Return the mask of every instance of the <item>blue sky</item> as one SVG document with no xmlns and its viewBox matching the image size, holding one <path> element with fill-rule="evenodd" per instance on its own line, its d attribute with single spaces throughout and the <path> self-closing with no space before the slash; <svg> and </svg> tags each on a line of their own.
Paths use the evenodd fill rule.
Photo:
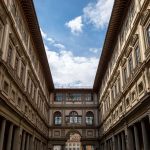
<svg viewBox="0 0 150 150">
<path fill-rule="evenodd" d="M 107 26 L 110 16 L 113 3 L 113 0 L 35 0 L 34 2 L 38 19 L 40 25 L 41 31 L 45 46 L 46 51 L 52 74 L 54 82 L 56 87 L 61 86 L 92 86 L 96 72 L 97 67 L 107 28 Z"/>
</svg>

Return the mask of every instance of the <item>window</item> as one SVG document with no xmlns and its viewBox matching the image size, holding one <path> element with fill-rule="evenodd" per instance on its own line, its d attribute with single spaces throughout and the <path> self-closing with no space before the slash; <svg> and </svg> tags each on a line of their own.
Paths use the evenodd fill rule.
<svg viewBox="0 0 150 150">
<path fill-rule="evenodd" d="M 90 94 L 85 94 L 85 100 L 88 101 L 92 101 L 92 94 L 88 93 Z"/>
<path fill-rule="evenodd" d="M 136 96 L 136 94 L 134 90 L 131 95 L 132 96 L 132 100 L 135 100 Z"/>
<path fill-rule="evenodd" d="M 22 98 L 18 97 L 18 102 L 17 103 L 20 108 L 21 105 L 21 99 Z"/>
<path fill-rule="evenodd" d="M 75 111 L 71 111 L 73 112 L 70 112 L 69 116 L 66 117 L 66 121 L 69 123 L 74 124 L 81 124 L 82 120 L 82 117 L 78 115 L 79 114 Z"/>
<path fill-rule="evenodd" d="M 141 82 L 138 86 L 139 94 L 144 90 L 143 83 Z"/>
<path fill-rule="evenodd" d="M 24 83 L 25 71 L 25 67 L 24 63 L 21 64 L 21 68 L 20 77 L 22 82 Z"/>
<path fill-rule="evenodd" d="M 127 81 L 127 70 L 126 65 L 123 69 L 123 73 L 124 85 Z"/>
<path fill-rule="evenodd" d="M 18 76 L 19 64 L 19 59 L 18 54 L 16 54 L 15 65 L 15 70 Z"/>
<path fill-rule="evenodd" d="M 140 62 L 141 61 L 140 52 L 139 46 L 136 46 L 135 51 L 135 56 L 136 64 L 137 66 Z"/>
<path fill-rule="evenodd" d="M 55 100 L 58 102 L 60 102 L 64 100 L 65 98 L 65 94 L 60 93 L 56 93 Z"/>
<path fill-rule="evenodd" d="M 122 104 L 119 109 L 121 114 L 122 110 L 123 112 Z"/>
<path fill-rule="evenodd" d="M 55 112 L 54 115 L 54 124 L 57 125 L 61 125 L 61 121 L 62 117 L 61 119 L 61 113 L 59 112 Z"/>
<path fill-rule="evenodd" d="M 129 56 L 129 62 L 128 60 L 129 66 L 129 74 L 131 74 L 133 70 L 133 66 L 132 55 Z"/>
<path fill-rule="evenodd" d="M 9 46 L 8 51 L 7 55 L 8 53 L 7 57 L 7 61 L 9 65 L 11 65 L 12 59 L 12 54 L 13 50 L 12 46 Z"/>
<path fill-rule="evenodd" d="M 121 85 L 120 76 L 118 79 L 118 92 L 122 91 L 121 90 Z"/>
<path fill-rule="evenodd" d="M 67 96 L 67 100 L 70 101 L 81 101 L 81 99 L 82 95 L 79 93 L 68 93 Z"/>
<path fill-rule="evenodd" d="M 16 91 L 12 90 L 11 95 L 13 101 L 15 101 L 15 92 Z"/>
<path fill-rule="evenodd" d="M 129 98 L 127 98 L 126 101 L 126 106 L 129 106 Z"/>
<path fill-rule="evenodd" d="M 94 121 L 94 116 L 92 112 L 87 112 L 86 115 L 86 124 L 89 125 L 93 125 Z"/>
<path fill-rule="evenodd" d="M 26 84 L 27 88 L 27 92 L 28 90 L 29 84 L 30 78 L 29 80 L 29 75 L 27 78 L 27 86 Z"/>
<path fill-rule="evenodd" d="M 150 24 L 147 29 L 147 36 L 148 44 L 150 47 Z"/>
<path fill-rule="evenodd" d="M 9 89 L 9 85 L 8 82 L 4 81 L 4 85 L 3 86 L 4 92 L 8 94 Z"/>
</svg>

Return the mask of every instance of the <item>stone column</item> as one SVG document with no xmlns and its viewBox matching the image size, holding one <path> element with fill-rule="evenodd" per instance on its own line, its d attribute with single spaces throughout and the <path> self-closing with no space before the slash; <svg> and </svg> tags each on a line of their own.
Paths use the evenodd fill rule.
<svg viewBox="0 0 150 150">
<path fill-rule="evenodd" d="M 134 148 L 134 143 L 133 138 L 132 129 L 130 128 L 128 128 L 127 133 L 127 140 L 128 150 L 133 150 Z"/>
<path fill-rule="evenodd" d="M 9 128 L 8 138 L 6 150 L 11 150 L 12 139 L 13 129 L 13 124 L 11 124 Z"/>
<path fill-rule="evenodd" d="M 146 129 L 145 123 L 142 119 L 141 123 L 142 131 L 143 140 L 144 146 L 144 150 L 150 150 L 150 145 L 148 137 L 148 133 Z"/>
<path fill-rule="evenodd" d="M 18 127 L 14 129 L 15 131 L 14 130 L 14 135 L 13 148 L 11 149 L 16 150 L 20 150 L 21 144 L 21 139 L 22 129 L 19 127 Z"/>
<path fill-rule="evenodd" d="M 120 135 L 117 136 L 118 142 L 118 150 L 121 150 L 121 140 Z"/>
<path fill-rule="evenodd" d="M 29 148 L 29 135 L 27 133 L 26 141 L 27 139 L 26 146 L 26 150 L 30 149 Z"/>
<path fill-rule="evenodd" d="M 113 148 L 113 150 L 117 150 L 115 137 L 114 135 L 112 138 Z"/>
<path fill-rule="evenodd" d="M 23 134 L 22 141 L 21 150 L 24 150 L 25 148 L 25 146 L 26 134 L 24 131 Z"/>
<path fill-rule="evenodd" d="M 30 145 L 29 143 L 30 147 L 29 145 L 29 150 L 34 150 L 34 136 L 31 136 L 30 139 L 30 143 L 29 141 Z"/>
<path fill-rule="evenodd" d="M 125 142 L 125 135 L 123 131 L 121 134 L 122 147 L 122 150 L 126 150 L 126 142 L 125 144 L 126 140 Z"/>
<path fill-rule="evenodd" d="M 61 145 L 61 150 L 65 150 L 65 145 Z"/>
<path fill-rule="evenodd" d="M 2 122 L 0 130 L 0 150 L 2 150 L 3 149 L 4 137 L 5 132 L 6 120 L 2 120 Z"/>
<path fill-rule="evenodd" d="M 139 137 L 138 130 L 136 125 L 134 125 L 134 132 L 135 142 L 136 150 L 140 150 L 140 144 Z"/>
</svg>

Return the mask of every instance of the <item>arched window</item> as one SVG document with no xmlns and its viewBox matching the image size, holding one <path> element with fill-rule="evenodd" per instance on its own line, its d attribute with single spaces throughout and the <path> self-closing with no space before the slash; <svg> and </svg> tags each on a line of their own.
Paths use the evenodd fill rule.
<svg viewBox="0 0 150 150">
<path fill-rule="evenodd" d="M 54 115 L 54 124 L 57 125 L 61 125 L 61 121 L 62 117 L 61 119 L 61 113 L 59 112 L 55 112 Z"/>
<path fill-rule="evenodd" d="M 92 125 L 94 122 L 94 114 L 91 112 L 87 112 L 86 115 L 86 124 L 88 125 Z"/>
<path fill-rule="evenodd" d="M 71 123 L 80 124 L 81 124 L 81 119 L 82 117 L 78 115 L 79 114 L 75 111 L 71 111 L 73 112 L 70 112 L 69 117 L 69 123 L 73 124 Z"/>
</svg>

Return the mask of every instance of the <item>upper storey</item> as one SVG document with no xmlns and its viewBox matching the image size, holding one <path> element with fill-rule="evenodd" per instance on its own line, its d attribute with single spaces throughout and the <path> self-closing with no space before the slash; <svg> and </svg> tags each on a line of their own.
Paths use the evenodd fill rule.
<svg viewBox="0 0 150 150">
<path fill-rule="evenodd" d="M 10 18 L 11 22 L 9 22 L 13 24 L 14 29 L 9 29 L 9 36 L 10 36 L 12 40 L 14 45 L 12 46 L 19 46 L 16 48 L 20 48 L 20 45 L 24 50 L 25 48 L 25 54 L 29 57 L 31 65 L 32 65 L 35 72 L 39 78 L 39 79 L 42 83 L 41 85 L 44 91 L 45 89 L 45 92 L 47 87 L 49 90 L 53 90 L 54 88 L 53 82 L 46 54 L 39 26 L 36 14 L 32 0 L 27 0 L 29 1 L 23 0 L 4 0 L 4 2 L 7 8 L 8 8 L 8 12 L 7 13 L 10 13 Z M 3 19 L 1 23 L 1 32 L 5 32 L 6 31 L 2 30 L 5 23 L 7 23 L 7 17 L 3 14 L 7 14 L 1 10 L 1 13 L 3 17 Z M 17 34 L 18 38 L 19 39 L 15 38 L 16 34 Z M 6 59 L 4 55 L 3 53 L 3 58 Z M 22 43 L 20 44 L 19 42 L 22 41 Z M 18 42 L 17 40 L 21 40 Z"/>
<path fill-rule="evenodd" d="M 96 95 L 93 91 L 92 89 L 55 89 L 54 93 L 52 94 L 51 95 L 51 104 L 55 104 L 57 105 L 62 104 L 67 105 L 65 104 L 69 105 L 76 104 L 74 105 L 79 104 L 97 104 L 97 100 Z"/>
</svg>

